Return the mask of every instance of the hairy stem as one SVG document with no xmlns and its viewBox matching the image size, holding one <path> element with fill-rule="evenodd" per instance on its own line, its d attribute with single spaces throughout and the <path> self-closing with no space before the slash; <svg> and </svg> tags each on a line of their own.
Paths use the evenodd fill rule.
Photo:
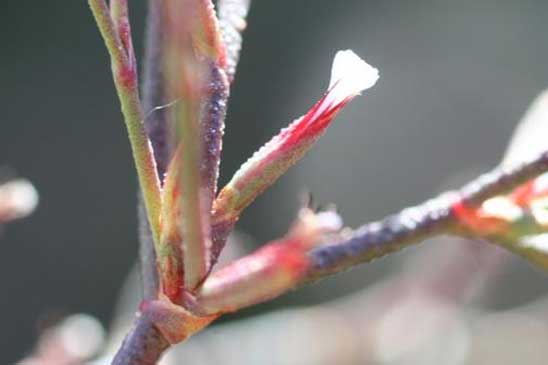
<svg viewBox="0 0 548 365">
<path fill-rule="evenodd" d="M 121 105 L 140 184 L 154 239 L 157 243 L 159 235 L 159 214 L 161 202 L 159 180 L 152 151 L 143 124 L 143 112 L 138 93 L 138 82 L 136 74 L 136 66 L 132 61 L 134 55 L 126 53 L 127 50 L 116 28 L 105 0 L 88 0 L 91 9 L 110 56 L 113 76 L 115 85 Z"/>
<path fill-rule="evenodd" d="M 443 194 L 416 207 L 408 208 L 397 214 L 389 216 L 381 221 L 367 224 L 358 229 L 349 237 L 341 242 L 320 247 L 310 252 L 311 267 L 304 281 L 308 281 L 348 269 L 355 265 L 372 260 L 419 242 L 434 235 L 449 233 L 455 233 L 468 236 L 471 232 L 462 232 L 453 208 L 457 203 L 472 207 L 478 206 L 484 201 L 495 196 L 504 194 L 526 182 L 548 171 L 548 152 L 544 152 L 536 158 L 511 168 L 498 168 L 475 179 L 457 192 Z"/>
<path fill-rule="evenodd" d="M 375 259 L 417 243 L 431 236 L 445 234 L 470 235 L 459 224 L 453 208 L 458 204 L 464 204 L 472 206 L 478 206 L 484 201 L 493 197 L 504 194 L 526 182 L 548 171 L 548 152 L 544 152 L 536 158 L 522 164 L 510 168 L 506 167 L 496 169 L 479 177 L 457 191 L 443 194 L 438 197 L 412 208 L 408 208 L 399 213 L 388 217 L 380 221 L 367 224 L 358 229 L 343 241 L 313 249 L 308 253 L 309 268 L 295 285 L 301 285 L 338 272 L 346 270 L 358 264 Z M 236 307 L 230 309 L 235 310 L 245 306 L 245 303 L 241 303 Z M 128 348 L 135 348 L 127 344 L 121 349 Z M 114 365 L 133 364 L 120 362 Z M 213 314 L 206 311 L 202 314 Z"/>
<path fill-rule="evenodd" d="M 264 265 L 269 276 L 281 269 L 290 262 L 295 263 L 295 257 L 286 256 L 269 264 L 269 256 L 260 251 L 270 248 L 266 245 L 256 252 L 239 260 L 210 276 L 205 282 L 198 293 L 198 301 L 202 306 L 203 314 L 212 314 L 218 312 L 234 311 L 273 298 L 292 288 L 347 269 L 421 242 L 430 237 L 445 234 L 450 234 L 481 239 L 485 238 L 481 232 L 471 231 L 461 222 L 456 207 L 464 205 L 474 209 L 490 198 L 504 194 L 548 171 L 548 151 L 534 159 L 516 166 L 498 168 L 477 178 L 457 191 L 448 192 L 414 207 L 404 209 L 399 213 L 387 217 L 377 222 L 368 223 L 335 243 L 322 246 L 311 250 L 307 255 L 306 269 L 290 283 L 283 282 L 281 289 L 272 284 L 265 294 L 259 291 L 264 289 L 253 276 L 258 269 Z M 251 269 L 239 269 L 239 261 L 243 266 L 248 265 Z M 291 275 L 285 275 L 286 279 Z"/>
</svg>

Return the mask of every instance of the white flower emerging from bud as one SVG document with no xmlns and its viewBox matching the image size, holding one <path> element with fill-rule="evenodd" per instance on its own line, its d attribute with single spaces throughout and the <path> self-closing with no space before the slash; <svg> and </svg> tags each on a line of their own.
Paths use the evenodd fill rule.
<svg viewBox="0 0 548 365">
<path fill-rule="evenodd" d="M 332 65 L 330 82 L 327 92 L 317 105 L 309 111 L 308 117 L 312 122 L 316 119 L 331 115 L 332 112 L 336 113 L 351 100 L 365 90 L 373 87 L 379 78 L 379 71 L 370 65 L 358 56 L 351 50 L 345 50 L 336 52 Z"/>
<path fill-rule="evenodd" d="M 379 78 L 379 71 L 367 63 L 350 50 L 338 51 L 334 58 L 329 87 L 323 95 L 304 115 L 293 122 L 259 149 L 237 172 L 232 179 L 219 194 L 215 201 L 215 222 L 235 220 L 250 203 L 301 158 L 307 152 L 330 125 L 338 113 L 355 97 L 365 90 L 373 86 Z M 337 228 L 337 221 L 332 214 L 322 217 L 324 221 Z"/>
<path fill-rule="evenodd" d="M 379 78 L 379 71 L 370 65 L 362 59 L 351 50 L 337 51 L 334 58 L 331 73 L 328 95 L 328 99 L 334 104 L 338 104 L 344 101 L 348 98 L 358 95 L 363 91 L 374 86 Z"/>
</svg>

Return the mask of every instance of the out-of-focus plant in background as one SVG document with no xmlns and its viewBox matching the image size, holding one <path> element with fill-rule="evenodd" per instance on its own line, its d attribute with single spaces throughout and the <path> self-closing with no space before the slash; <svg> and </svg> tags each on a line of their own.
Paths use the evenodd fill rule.
<svg viewBox="0 0 548 365">
<path fill-rule="evenodd" d="M 14 220 L 24 218 L 33 212 L 38 203 L 38 194 L 32 184 L 27 179 L 12 179 L 1 183 L 0 184 L 0 224 L 8 223 Z"/>
</svg>

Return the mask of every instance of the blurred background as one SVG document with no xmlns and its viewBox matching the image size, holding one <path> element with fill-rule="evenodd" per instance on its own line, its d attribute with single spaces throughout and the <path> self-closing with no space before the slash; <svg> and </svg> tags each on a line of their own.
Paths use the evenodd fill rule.
<svg viewBox="0 0 548 365">
<path fill-rule="evenodd" d="M 327 86 L 332 58 L 337 50 L 351 48 L 382 72 L 379 84 L 349 105 L 312 152 L 245 212 L 238 229 L 249 237 L 242 246 L 247 249 L 283 234 L 297 211 L 300 193 L 311 192 L 320 203 L 335 202 L 347 224 L 356 226 L 423 200 L 444 189 L 454 188 L 499 162 L 513 130 L 532 100 L 548 85 L 547 2 L 543 0 L 431 0 L 255 1 L 250 11 L 240 66 L 230 101 L 220 182 L 224 184 L 243 161 L 282 127 L 306 111 Z M 32 348 L 42 327 L 73 312 L 88 312 L 108 325 L 123 282 L 134 264 L 137 250 L 136 219 L 136 179 L 127 140 L 112 82 L 106 52 L 85 1 L 45 1 L 4 0 L 0 6 L 0 116 L 0 175 L 17 174 L 31 179 L 40 193 L 40 206 L 33 216 L 3 228 L 0 239 L 0 316 L 3 329 L 0 333 L 0 364 L 12 364 Z M 422 245 L 352 270 L 224 320 L 232 321 L 281 308 L 294 308 L 324 303 L 362 290 L 400 271 L 410 256 L 427 255 L 430 245 Z M 519 259 L 511 257 L 497 273 L 481 303 L 482 310 L 505 311 L 544 296 L 548 288 L 548 276 Z M 135 42 L 140 55 L 146 1 L 131 1 Z M 472 254 L 467 262 L 474 271 L 484 263 Z M 421 265 L 427 277 L 432 260 L 424 259 Z M 432 268 L 434 274 L 440 264 L 437 260 Z"/>
</svg>

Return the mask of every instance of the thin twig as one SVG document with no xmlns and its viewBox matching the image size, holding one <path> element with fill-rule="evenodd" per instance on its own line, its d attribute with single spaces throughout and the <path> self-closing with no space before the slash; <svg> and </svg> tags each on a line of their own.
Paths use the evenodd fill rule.
<svg viewBox="0 0 548 365">
<path fill-rule="evenodd" d="M 503 194 L 536 177 L 548 171 L 548 152 L 544 152 L 534 159 L 514 167 L 498 168 L 479 177 L 465 186 L 457 192 L 443 194 L 436 198 L 415 207 L 405 209 L 397 214 L 389 216 L 378 222 L 367 224 L 358 229 L 348 238 L 341 242 L 320 247 L 310 252 L 311 267 L 304 281 L 309 281 L 348 269 L 355 265 L 375 259 L 423 240 L 434 235 L 449 233 L 458 233 L 457 218 L 453 209 L 456 203 L 472 207 L 478 206 L 487 199 Z"/>
<path fill-rule="evenodd" d="M 208 62 L 208 77 L 206 90 L 200 116 L 201 122 L 201 140 L 203 141 L 200 171 L 202 181 L 202 185 L 209 193 L 207 205 L 211 207 L 214 198 L 217 190 L 217 185 L 222 147 L 222 141 L 225 125 L 225 119 L 229 94 L 229 87 L 225 71 L 219 63 L 215 62 Z"/>
<path fill-rule="evenodd" d="M 294 256 L 288 256 L 269 264 L 270 251 L 262 252 L 278 245 L 268 245 L 213 274 L 206 280 L 198 293 L 197 302 L 202 305 L 203 314 L 212 314 L 216 312 L 234 311 L 275 297 L 294 287 L 350 268 L 361 263 L 373 260 L 422 241 L 429 237 L 445 234 L 450 234 L 483 238 L 482 233 L 469 230 L 459 219 L 457 207 L 463 205 L 473 209 L 492 197 L 504 194 L 545 172 L 548 171 L 548 151 L 528 162 L 512 168 L 498 168 L 479 177 L 459 190 L 442 194 L 417 206 L 405 209 L 399 213 L 387 217 L 380 221 L 367 224 L 335 243 L 325 245 L 308 252 L 306 265 L 301 262 L 298 250 L 289 252 Z M 249 287 L 259 282 L 253 277 L 254 271 L 238 268 L 240 263 L 254 268 L 271 267 L 266 271 L 270 276 L 286 265 L 292 265 L 290 273 L 296 277 L 292 283 L 283 282 L 282 288 L 276 288 L 272 285 L 272 291 L 266 296 L 256 289 L 250 291 Z M 301 266 L 307 267 L 300 274 Z M 290 274 L 285 274 L 285 278 L 290 278 Z"/>
<path fill-rule="evenodd" d="M 141 316 L 136 319 L 133 327 L 125 339 L 120 349 L 112 361 L 112 365 L 156 365 L 162 355 L 169 346 L 169 344 L 158 329 L 147 316 Z"/>
<path fill-rule="evenodd" d="M 163 71 L 163 63 L 161 59 L 162 50 L 161 45 L 162 34 L 161 29 L 161 5 L 159 0 L 148 0 L 148 14 L 146 22 L 145 49 L 143 72 L 142 100 L 143 108 L 146 113 L 144 120 L 144 126 L 153 149 L 157 172 L 162 181 L 169 161 L 170 153 L 169 129 L 167 115 L 167 111 L 162 108 L 156 111 L 155 107 L 165 104 L 165 83 Z M 139 251 L 139 256 L 143 294 L 143 299 L 151 300 L 156 298 L 159 291 L 159 283 L 156 252 L 149 221 L 145 209 L 141 192 L 139 192 L 138 207 Z"/>
<path fill-rule="evenodd" d="M 134 55 L 128 53 L 116 29 L 105 0 L 88 0 L 89 4 L 107 48 L 110 56 L 115 85 L 120 101 L 138 175 L 154 239 L 158 242 L 159 232 L 159 214 L 161 202 L 159 180 L 152 151 L 143 124 L 143 112 L 138 93 L 138 83 L 135 66 L 132 61 Z"/>
<path fill-rule="evenodd" d="M 164 108 L 157 108 L 169 103 L 165 96 L 166 84 L 163 68 L 164 64 L 162 60 L 162 43 L 163 45 L 161 10 L 161 0 L 148 0 L 148 14 L 146 23 L 145 50 L 143 69 L 142 102 L 144 111 L 147 113 L 144 120 L 145 128 L 153 148 L 159 177 L 163 180 L 171 155 L 172 143 L 169 137 L 172 128 L 169 124 L 168 113 L 168 109 Z"/>
<path fill-rule="evenodd" d="M 158 298 L 159 288 L 159 278 L 157 266 L 157 258 L 152 234 L 146 213 L 143 201 L 142 195 L 139 191 L 138 196 L 138 212 L 137 216 L 138 220 L 139 244 L 139 260 L 141 276 L 141 281 L 144 300 L 152 300 Z"/>
<path fill-rule="evenodd" d="M 219 0 L 218 5 L 219 28 L 224 45 L 226 73 L 212 66 L 211 87 L 210 95 L 207 106 L 212 116 L 207 117 L 207 112 L 201 119 L 210 119 L 207 124 L 202 121 L 202 125 L 210 125 L 210 129 L 204 128 L 205 133 L 206 147 L 204 155 L 214 169 L 210 167 L 202 171 L 214 171 L 208 179 L 216 191 L 220 154 L 222 146 L 221 142 L 224 126 L 229 89 L 224 84 L 225 80 L 232 82 L 235 75 L 243 39 L 241 34 L 246 26 L 246 18 L 252 0 Z M 215 264 L 234 225 L 233 222 L 222 222 L 214 224 L 212 228 L 211 267 Z"/>
<path fill-rule="evenodd" d="M 487 199 L 504 194 L 526 182 L 548 171 L 548 152 L 544 152 L 536 158 L 525 163 L 510 168 L 506 167 L 496 169 L 479 177 L 459 190 L 451 193 L 446 193 L 415 207 L 405 209 L 399 213 L 388 217 L 380 221 L 364 225 L 343 241 L 314 249 L 308 254 L 310 268 L 295 285 L 300 285 L 350 268 L 355 265 L 381 257 L 389 253 L 417 243 L 431 236 L 443 234 L 469 234 L 460 227 L 454 209 L 457 203 L 472 206 L 477 206 Z M 126 341 L 120 356 L 129 356 L 122 353 L 139 348 L 131 344 L 131 335 Z M 238 307 L 230 307 L 231 311 L 244 307 L 247 303 L 238 303 Z M 115 365 L 132 364 L 129 362 L 114 362 Z M 156 352 L 159 358 L 166 347 Z M 135 337 L 137 342 L 143 335 Z"/>
</svg>

